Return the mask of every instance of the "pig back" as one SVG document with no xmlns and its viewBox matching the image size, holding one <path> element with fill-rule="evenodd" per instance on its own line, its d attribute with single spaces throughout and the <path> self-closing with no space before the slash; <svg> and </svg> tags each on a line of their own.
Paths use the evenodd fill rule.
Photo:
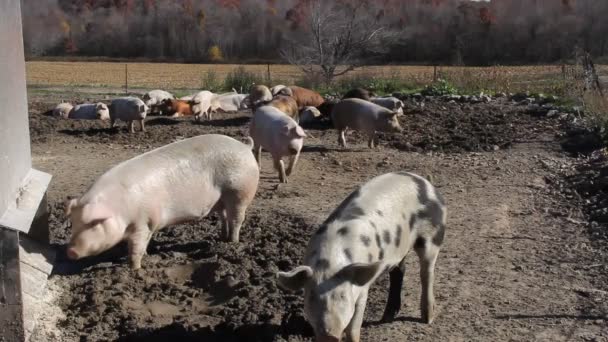
<svg viewBox="0 0 608 342">
<path fill-rule="evenodd" d="M 350 98 L 341 101 L 334 106 L 331 116 L 333 124 L 336 129 L 352 128 L 357 130 L 374 129 L 375 123 L 380 113 L 381 112 L 388 111 L 386 109 L 367 101 L 355 98 Z"/>
<path fill-rule="evenodd" d="M 287 152 L 289 148 L 291 139 L 295 139 L 281 133 L 283 128 L 286 127 L 292 128 L 298 125 L 293 119 L 283 112 L 272 106 L 265 105 L 257 109 L 254 114 L 250 128 L 250 134 L 256 143 L 273 153 L 278 153 L 282 154 Z"/>
<path fill-rule="evenodd" d="M 74 119 L 96 119 L 96 104 L 80 104 L 75 106 L 69 114 L 69 118 Z"/>
<path fill-rule="evenodd" d="M 243 189 L 257 188 L 259 172 L 255 159 L 248 146 L 227 136 L 212 134 L 190 138 L 164 146 L 118 164 L 100 177 L 83 197 L 85 201 L 100 196 L 114 199 L 115 210 L 122 212 L 126 217 L 137 211 L 149 211 L 160 205 L 163 211 L 171 210 L 174 217 L 192 217 L 209 210 L 225 192 L 237 193 Z"/>
<path fill-rule="evenodd" d="M 145 103 L 141 100 L 137 98 L 133 97 L 126 97 L 112 100 L 109 109 L 111 119 L 130 120 L 140 120 L 145 119 L 147 109 Z"/>
</svg>

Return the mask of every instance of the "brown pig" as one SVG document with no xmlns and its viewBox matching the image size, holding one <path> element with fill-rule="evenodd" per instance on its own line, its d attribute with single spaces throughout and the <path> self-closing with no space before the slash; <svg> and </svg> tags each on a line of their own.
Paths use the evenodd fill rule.
<svg viewBox="0 0 608 342">
<path fill-rule="evenodd" d="M 192 116 L 193 114 L 189 101 L 172 99 L 164 99 L 161 107 L 163 111 L 174 117 L 188 116 Z"/>
</svg>

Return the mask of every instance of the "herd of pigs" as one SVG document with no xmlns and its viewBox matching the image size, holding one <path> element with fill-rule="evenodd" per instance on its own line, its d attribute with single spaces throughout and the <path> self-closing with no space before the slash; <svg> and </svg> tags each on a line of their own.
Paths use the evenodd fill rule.
<svg viewBox="0 0 608 342">
<path fill-rule="evenodd" d="M 338 131 L 338 140 L 341 146 L 346 146 L 345 133 L 347 129 L 362 131 L 368 136 L 368 147 L 374 148 L 376 131 L 401 132 L 397 117 L 403 114 L 403 103 L 394 97 L 377 97 L 362 88 L 350 91 L 340 100 L 327 101 L 315 91 L 295 86 L 267 86 L 253 85 L 248 94 L 215 94 L 205 91 L 177 100 L 168 92 L 157 90 L 146 93 L 142 98 L 128 97 L 113 99 L 109 105 L 103 103 L 71 105 L 63 102 L 55 108 L 54 114 L 66 118 L 111 120 L 111 127 L 118 120 L 127 122 L 133 133 L 133 121 L 139 121 L 143 132 L 146 115 L 151 112 L 174 116 L 192 115 L 196 120 L 212 120 L 213 112 L 251 109 L 250 136 L 245 143 L 224 135 L 214 134 L 201 135 L 169 144 L 120 163 L 99 177 L 80 198 L 67 200 L 65 211 L 72 225 L 72 237 L 67 248 L 67 256 L 74 260 L 99 254 L 124 241 L 128 243 L 130 266 L 139 270 L 151 236 L 161 228 L 206 216 L 213 211 L 220 215 L 223 240 L 239 243 L 239 232 L 248 207 L 254 199 L 258 187 L 262 147 L 271 154 L 281 183 L 285 183 L 295 167 L 307 133 L 299 124 L 328 117 Z M 288 272 L 278 272 L 276 280 L 279 286 L 287 290 L 304 290 L 304 311 L 315 332 L 317 341 L 340 341 L 345 333 L 347 341 L 358 341 L 369 288 L 379 275 L 388 270 L 390 277 L 389 294 L 383 320 L 392 321 L 400 309 L 406 254 L 413 248 L 420 260 L 422 321 L 429 323 L 433 320 L 435 307 L 433 289 L 435 263 L 445 235 L 446 210 L 443 198 L 427 179 L 408 172 L 395 172 L 377 176 L 355 190 L 331 213 L 309 240 L 302 265 Z M 282 160 L 289 157 L 287 170 Z"/>
</svg>

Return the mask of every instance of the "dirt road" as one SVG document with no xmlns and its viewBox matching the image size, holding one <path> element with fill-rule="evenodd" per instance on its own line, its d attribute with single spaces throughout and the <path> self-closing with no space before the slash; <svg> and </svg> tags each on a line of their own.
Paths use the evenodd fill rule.
<svg viewBox="0 0 608 342">
<path fill-rule="evenodd" d="M 577 200 L 557 187 L 556 182 L 574 161 L 561 150 L 555 137 L 560 125 L 559 119 L 537 118 L 503 100 L 485 104 L 452 104 L 432 100 L 422 109 L 409 105 L 410 113 L 401 121 L 406 128 L 403 135 L 382 135 L 379 150 L 366 149 L 364 139 L 352 133 L 348 150 L 338 148 L 336 132 L 321 125 L 309 129 L 315 138 L 308 139 L 300 164 L 288 184 L 279 186 L 268 155 L 264 154 L 260 187 L 241 232 L 241 244 L 220 242 L 217 216 L 165 229 L 154 237 L 140 272 L 128 270 L 124 245 L 94 259 L 73 263 L 61 256 L 51 281 L 57 292 L 55 303 L 62 313 L 46 320 L 57 319 L 57 330 L 38 330 L 38 339 L 51 337 L 63 341 L 165 341 L 170 338 L 181 341 L 309 341 L 311 330 L 303 318 L 301 294 L 285 293 L 274 284 L 274 272 L 288 269 L 299 264 L 309 235 L 354 187 L 379 174 L 401 169 L 431 176 L 448 203 L 448 231 L 437 265 L 436 292 L 439 313 L 433 325 L 420 324 L 418 306 L 420 289 L 416 256 L 409 255 L 402 309 L 394 323 L 379 323 L 387 297 L 388 275 L 383 275 L 370 291 L 363 331 L 364 341 L 608 341 L 608 296 L 606 256 L 591 244 Z M 52 213 L 52 239 L 60 251 L 70 234 L 64 227 L 61 201 L 68 195 L 80 195 L 95 178 L 114 164 L 177 139 L 205 133 L 220 133 L 239 138 L 247 134 L 247 113 L 221 115 L 217 121 L 198 125 L 186 120 L 149 118 L 148 133 L 128 134 L 123 126 L 120 131 L 109 130 L 101 123 L 61 121 L 42 115 L 55 100 L 51 95 L 30 95 L 32 146 L 35 167 L 55 175 L 48 194 Z"/>
</svg>

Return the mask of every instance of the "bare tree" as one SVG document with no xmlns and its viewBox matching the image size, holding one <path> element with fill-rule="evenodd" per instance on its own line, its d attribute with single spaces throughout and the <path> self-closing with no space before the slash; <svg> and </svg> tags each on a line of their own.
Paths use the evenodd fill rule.
<svg viewBox="0 0 608 342">
<path fill-rule="evenodd" d="M 287 47 L 281 50 L 281 56 L 289 63 L 297 66 L 309 75 L 321 76 L 328 85 L 333 79 L 355 69 L 364 62 L 363 56 L 382 51 L 391 34 L 386 28 L 382 26 L 372 12 L 368 1 L 343 2 L 314 0 L 309 2 L 305 31 L 300 37 L 292 37 L 287 43 Z"/>
</svg>

